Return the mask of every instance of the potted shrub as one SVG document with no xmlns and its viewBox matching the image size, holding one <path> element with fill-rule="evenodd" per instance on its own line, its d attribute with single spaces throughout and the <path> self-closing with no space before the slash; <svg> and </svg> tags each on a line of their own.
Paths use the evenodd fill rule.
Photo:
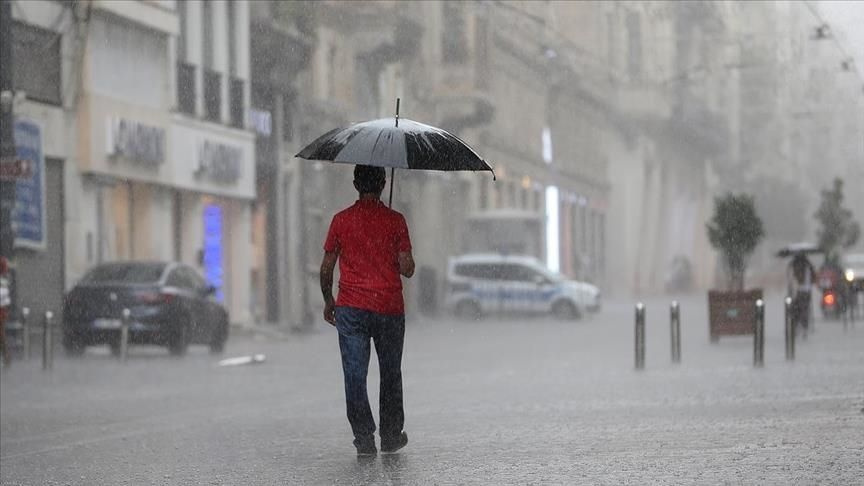
<svg viewBox="0 0 864 486">
<path fill-rule="evenodd" d="M 712 343 L 716 342 L 721 335 L 752 334 L 755 322 L 755 302 L 762 297 L 762 289 L 744 290 L 744 279 L 749 258 L 764 235 L 763 224 L 756 211 L 753 196 L 728 193 L 715 198 L 715 210 L 711 220 L 707 225 L 708 238 L 712 246 L 721 254 L 723 265 L 727 275 L 727 287 L 723 290 L 710 290 L 708 295 L 709 305 L 709 330 Z"/>
</svg>

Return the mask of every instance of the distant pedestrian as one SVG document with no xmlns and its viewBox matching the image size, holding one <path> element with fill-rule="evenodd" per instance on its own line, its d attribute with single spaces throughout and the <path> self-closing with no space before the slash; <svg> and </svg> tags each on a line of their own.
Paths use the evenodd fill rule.
<svg viewBox="0 0 864 486">
<path fill-rule="evenodd" d="M 804 254 L 797 254 L 790 263 L 787 272 L 787 280 L 788 284 L 787 295 L 792 298 L 792 319 L 795 326 L 800 325 L 805 333 L 808 331 L 811 305 L 811 294 L 812 288 L 816 279 L 816 273 L 812 264 Z"/>
<path fill-rule="evenodd" d="M 334 216 L 324 246 L 325 253 L 320 269 L 320 284 L 325 303 L 324 319 L 337 328 L 343 368 L 347 414 L 354 436 L 354 444 L 359 455 L 377 454 L 374 433 L 376 428 L 368 400 L 367 378 L 370 355 L 370 338 L 374 343 L 380 370 L 380 434 L 382 452 L 393 452 L 407 445 L 407 434 L 403 431 L 404 417 L 401 366 L 405 328 L 404 307 L 401 276 L 411 278 L 415 268 L 407 225 L 402 214 L 386 207 L 379 198 L 387 182 L 384 168 L 359 165 L 354 169 L 354 185 L 360 197 L 353 205 Z M 338 259 L 340 272 L 338 299 L 334 300 L 332 293 L 333 271 Z"/>
</svg>

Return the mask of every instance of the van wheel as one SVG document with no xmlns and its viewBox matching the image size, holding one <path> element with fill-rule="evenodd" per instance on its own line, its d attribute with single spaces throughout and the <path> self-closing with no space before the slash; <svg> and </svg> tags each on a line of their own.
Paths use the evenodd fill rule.
<svg viewBox="0 0 864 486">
<path fill-rule="evenodd" d="M 465 319 L 474 320 L 478 320 L 481 316 L 481 310 L 479 306 L 476 302 L 470 301 L 463 301 L 458 303 L 455 309 L 455 315 L 460 318 Z"/>
<path fill-rule="evenodd" d="M 570 320 L 577 319 L 581 316 L 579 311 L 573 303 L 566 301 L 559 301 L 554 304 L 552 308 L 552 314 L 557 318 L 563 320 Z"/>
</svg>

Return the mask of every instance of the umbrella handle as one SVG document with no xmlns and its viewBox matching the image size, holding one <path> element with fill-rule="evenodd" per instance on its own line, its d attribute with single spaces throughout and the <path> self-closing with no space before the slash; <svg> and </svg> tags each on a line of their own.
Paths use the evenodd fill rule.
<svg viewBox="0 0 864 486">
<path fill-rule="evenodd" d="M 394 176 L 395 172 L 395 168 L 391 168 L 391 178 L 390 187 L 389 202 L 389 206 L 392 210 L 393 189 L 393 188 L 395 181 Z M 398 100 L 397 102 L 397 107 L 398 105 Z M 397 122 L 398 124 L 398 120 L 397 118 Z"/>
</svg>

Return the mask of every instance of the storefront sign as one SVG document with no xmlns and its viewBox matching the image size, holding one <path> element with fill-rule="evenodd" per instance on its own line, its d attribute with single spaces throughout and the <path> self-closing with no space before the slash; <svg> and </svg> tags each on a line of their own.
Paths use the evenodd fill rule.
<svg viewBox="0 0 864 486">
<path fill-rule="evenodd" d="M 165 149 L 166 133 L 163 128 L 120 118 L 109 118 L 108 124 L 107 143 L 107 149 L 109 156 L 126 160 L 148 167 L 155 168 L 165 161 Z"/>
<path fill-rule="evenodd" d="M 17 120 L 14 126 L 14 137 L 17 160 L 26 161 L 30 172 L 29 177 L 18 178 L 16 184 L 16 192 L 15 205 L 12 216 L 12 223 L 15 234 L 15 246 L 36 249 L 45 249 L 46 244 L 45 207 L 45 170 L 42 145 L 41 129 L 39 125 L 27 120 Z"/>
<path fill-rule="evenodd" d="M 239 179 L 241 175 L 242 150 L 236 147 L 209 141 L 205 141 L 198 146 L 197 165 L 195 171 L 195 176 L 199 178 L 206 178 L 218 183 L 236 183 Z"/>
</svg>

